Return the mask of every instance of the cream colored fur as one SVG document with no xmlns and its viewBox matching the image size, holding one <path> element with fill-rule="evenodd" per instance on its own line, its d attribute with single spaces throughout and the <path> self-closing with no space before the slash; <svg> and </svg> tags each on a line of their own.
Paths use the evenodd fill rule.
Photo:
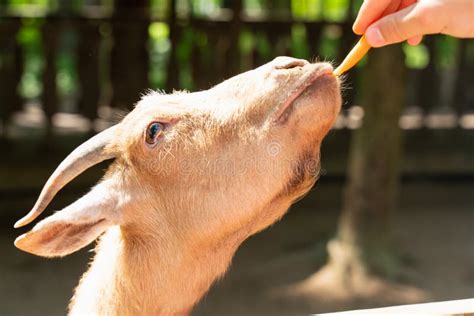
<svg viewBox="0 0 474 316">
<path fill-rule="evenodd" d="M 45 220 L 17 241 L 17 247 L 43 256 L 62 256 L 81 248 L 104 232 L 96 247 L 96 254 L 89 269 L 83 276 L 70 304 L 70 315 L 186 315 L 208 290 L 214 281 L 225 273 L 237 248 L 245 239 L 280 219 L 294 200 L 302 196 L 315 182 L 318 174 L 320 144 L 335 120 L 341 104 L 338 81 L 330 73 L 331 67 L 325 64 L 314 64 L 286 57 L 281 57 L 263 66 L 232 78 L 209 90 L 195 93 L 175 93 L 171 95 L 151 93 L 143 97 L 134 110 L 121 122 L 114 142 L 110 144 L 110 150 L 119 153 L 103 179 L 90 193 L 77 202 L 85 209 L 64 210 L 51 217 L 59 216 L 59 221 Z M 166 122 L 167 127 L 157 146 L 152 149 L 144 143 L 144 132 L 152 121 Z M 94 192 L 101 192 L 100 197 L 94 202 Z"/>
</svg>

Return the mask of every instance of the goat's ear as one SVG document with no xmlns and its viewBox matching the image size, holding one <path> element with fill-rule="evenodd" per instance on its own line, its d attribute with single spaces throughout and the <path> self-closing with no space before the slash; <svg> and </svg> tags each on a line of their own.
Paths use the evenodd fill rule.
<svg viewBox="0 0 474 316">
<path fill-rule="evenodd" d="M 117 204 L 117 192 L 103 182 L 95 187 L 87 194 L 75 202 L 64 209 L 38 223 L 31 231 L 18 237 L 15 241 L 15 246 L 24 251 L 40 256 L 51 257 L 64 256 L 76 251 L 86 246 L 92 242 L 104 232 L 109 227 L 118 223 Z"/>
</svg>

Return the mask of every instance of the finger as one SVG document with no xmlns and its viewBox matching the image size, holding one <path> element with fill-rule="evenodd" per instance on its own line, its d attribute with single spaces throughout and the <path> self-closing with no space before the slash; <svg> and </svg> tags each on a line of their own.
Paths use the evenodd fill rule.
<svg viewBox="0 0 474 316">
<path fill-rule="evenodd" d="M 388 6 L 385 9 L 379 17 L 379 18 L 383 17 L 387 15 L 395 12 L 398 11 L 401 4 L 401 0 L 392 0 Z"/>
<path fill-rule="evenodd" d="M 369 25 L 379 18 L 386 9 L 393 1 L 391 0 L 365 0 L 360 9 L 353 25 L 353 30 L 355 33 L 360 35 L 364 33 Z"/>
<path fill-rule="evenodd" d="M 436 33 L 440 30 L 436 30 L 438 22 L 433 21 L 434 16 L 424 7 L 417 2 L 404 9 L 392 14 L 386 16 L 371 25 L 367 30 L 366 37 L 369 44 L 374 47 L 379 47 L 404 41 L 416 36 L 427 34 Z"/>
<path fill-rule="evenodd" d="M 423 36 L 419 35 L 417 36 L 412 37 L 407 40 L 407 43 L 412 46 L 416 46 L 420 44 L 423 38 Z"/>
<path fill-rule="evenodd" d="M 407 7 L 415 3 L 416 2 L 418 1 L 416 0 L 401 0 L 400 4 L 397 10 L 395 11 L 398 11 Z"/>
</svg>

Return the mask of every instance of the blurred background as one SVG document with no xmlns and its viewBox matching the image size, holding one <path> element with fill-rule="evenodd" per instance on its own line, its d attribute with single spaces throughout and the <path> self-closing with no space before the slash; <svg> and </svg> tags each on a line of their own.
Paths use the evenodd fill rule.
<svg viewBox="0 0 474 316">
<path fill-rule="evenodd" d="M 416 48 L 403 44 L 375 50 L 344 78 L 344 108 L 322 147 L 322 177 L 305 199 L 295 205 L 282 221 L 246 242 L 238 252 L 229 273 L 216 284 L 194 311 L 194 315 L 289 315 L 473 297 L 474 291 L 474 45 L 474 40 L 460 40 L 445 36 L 428 36 Z M 147 89 L 195 91 L 208 88 L 235 74 L 258 66 L 280 55 L 339 63 L 358 39 L 350 30 L 361 1 L 334 0 L 0 0 L 0 258 L 0 315 L 62 315 L 91 254 L 85 250 L 62 259 L 42 259 L 17 251 L 12 242 L 23 230 L 12 230 L 13 223 L 31 208 L 41 188 L 58 163 L 72 150 L 93 134 L 120 120 Z M 83 194 L 101 177 L 106 164 L 91 169 L 61 191 L 48 210 L 61 209 Z"/>
</svg>

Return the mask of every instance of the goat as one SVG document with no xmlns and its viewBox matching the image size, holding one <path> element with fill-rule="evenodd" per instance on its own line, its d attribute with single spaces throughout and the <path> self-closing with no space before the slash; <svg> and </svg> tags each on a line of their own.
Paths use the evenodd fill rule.
<svg viewBox="0 0 474 316">
<path fill-rule="evenodd" d="M 137 105 L 121 122 L 98 134 L 78 147 L 61 163 L 48 180 L 32 210 L 14 225 L 20 227 L 32 222 L 47 206 L 59 190 L 87 168 L 107 159 L 115 159 L 100 182 L 87 194 L 62 210 L 41 221 L 30 231 L 14 240 L 17 248 L 33 254 L 48 257 L 65 256 L 82 248 L 99 238 L 90 268 L 82 277 L 69 306 L 69 315 L 187 315 L 216 279 L 225 273 L 236 250 L 244 240 L 280 219 L 294 201 L 308 191 L 315 182 L 318 174 L 321 142 L 330 129 L 341 107 L 340 87 L 331 65 L 286 57 L 278 57 L 267 64 L 229 79 L 208 90 L 191 93 L 178 92 L 168 95 L 152 92 L 144 96 Z"/>
</svg>

